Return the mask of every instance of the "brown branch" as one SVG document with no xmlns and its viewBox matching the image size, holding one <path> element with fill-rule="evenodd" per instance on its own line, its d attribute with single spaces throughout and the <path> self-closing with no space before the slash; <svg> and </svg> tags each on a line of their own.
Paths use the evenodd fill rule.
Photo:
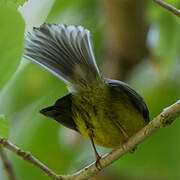
<svg viewBox="0 0 180 180">
<path fill-rule="evenodd" d="M 63 176 L 58 175 L 56 174 L 50 169 L 43 164 L 37 159 L 34 157 L 28 152 L 26 152 L 21 149 L 10 142 L 4 138 L 2 137 L 0 137 L 0 144 L 1 144 L 6 148 L 13 152 L 24 159 L 25 160 L 33 164 L 37 167 L 41 169 L 44 173 L 50 177 L 50 178 L 58 180 L 63 180 Z"/>
<path fill-rule="evenodd" d="M 174 104 L 164 110 L 161 114 L 156 117 L 146 126 L 142 129 L 136 134 L 132 137 L 125 143 L 121 145 L 110 153 L 106 155 L 100 160 L 101 168 L 102 169 L 109 165 L 121 157 L 128 152 L 133 149 L 139 144 L 158 130 L 163 127 L 165 127 L 169 125 L 179 116 L 180 116 L 180 100 Z M 71 180 L 83 180 L 88 179 L 93 176 L 99 172 L 99 169 L 97 169 L 95 163 L 92 163 L 92 164 L 76 173 L 72 176 Z"/>
<path fill-rule="evenodd" d="M 0 144 L 1 144 L 6 148 L 13 152 L 22 157 L 27 161 L 33 164 L 37 167 L 44 171 L 47 175 L 53 179 L 58 180 L 85 180 L 90 178 L 97 174 L 98 172 L 106 167 L 133 149 L 139 144 L 143 141 L 161 128 L 166 127 L 172 123 L 179 115 L 180 117 L 180 100 L 174 104 L 165 109 L 164 110 L 163 112 L 156 117 L 146 126 L 133 136 L 125 143 L 119 146 L 119 147 L 103 157 L 100 161 L 101 167 L 100 169 L 96 167 L 95 162 L 76 173 L 72 175 L 70 175 L 64 176 L 55 174 L 54 172 L 44 165 L 37 159 L 27 152 L 25 152 L 5 139 L 1 137 L 0 138 Z"/>
<path fill-rule="evenodd" d="M 16 180 L 15 174 L 13 168 L 6 155 L 4 151 L 2 146 L 0 146 L 0 154 L 4 168 L 7 173 L 9 177 L 9 180 Z"/>
<path fill-rule="evenodd" d="M 171 5 L 161 0 L 153 0 L 154 2 L 158 4 L 162 7 L 166 9 L 176 15 L 180 17 L 180 10 L 179 10 Z"/>
</svg>

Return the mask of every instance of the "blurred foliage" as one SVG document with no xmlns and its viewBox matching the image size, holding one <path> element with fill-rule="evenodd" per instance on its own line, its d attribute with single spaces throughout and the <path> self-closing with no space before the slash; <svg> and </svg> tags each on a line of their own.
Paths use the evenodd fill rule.
<svg viewBox="0 0 180 180">
<path fill-rule="evenodd" d="M 12 7 L 0 5 L 0 86 L 1 90 L 0 95 L 0 114 L 5 114 L 11 126 L 10 140 L 25 150 L 30 152 L 41 161 L 56 172 L 61 174 L 72 173 L 88 164 L 94 160 L 94 155 L 90 143 L 71 131 L 61 126 L 54 121 L 48 119 L 39 114 L 40 109 L 52 104 L 59 98 L 67 93 L 65 85 L 56 78 L 36 65 L 27 62 L 23 59 L 21 60 L 25 24 L 23 18 L 24 18 L 28 27 L 28 20 L 21 10 L 22 18 L 15 8 L 17 4 Z M 149 2 L 146 9 L 147 15 L 147 19 L 150 25 L 150 32 L 147 41 L 154 59 L 146 59 L 131 72 L 128 83 L 142 94 L 150 110 L 151 119 L 161 112 L 166 107 L 178 100 L 180 96 L 180 86 L 179 73 L 180 64 L 179 60 L 180 54 L 180 22 L 177 17 L 155 4 Z M 157 179 L 178 180 L 180 177 L 179 166 L 180 168 L 180 145 L 178 141 L 180 136 L 180 121 L 177 120 L 171 127 L 160 131 L 148 139 L 139 146 L 134 154 L 129 154 L 125 156 L 108 168 L 107 172 L 116 176 L 114 179 L 132 179 Z M 45 9 L 53 4 L 51 10 L 42 13 L 46 13 L 46 22 L 53 23 L 80 24 L 91 30 L 95 48 L 96 56 L 99 63 L 103 63 L 103 59 L 104 39 L 103 35 L 105 27 L 101 1 L 95 0 L 54 0 L 56 1 L 49 0 L 38 2 L 35 0 L 30 0 L 26 5 L 26 9 L 37 9 L 36 3 L 41 3 Z M 9 158 L 14 166 L 18 180 L 32 180 L 33 178 L 47 180 L 49 179 L 38 169 L 8 151 Z M 171 1 L 167 1 L 176 7 L 180 7 L 179 1 Z M 0 166 L 0 178 L 5 177 L 5 173 Z M 102 154 L 110 150 L 105 149 L 98 147 Z M 18 1 L 12 1 L 21 4 L 25 1 Z M 36 20 L 43 18 L 39 15 Z M 32 11 L 29 11 L 30 16 Z"/>
<path fill-rule="evenodd" d="M 19 12 L 10 8 L 0 5 L 0 27 L 1 25 L 0 32 L 1 37 L 0 42 L 0 47 L 1 51 L 0 58 L 1 56 L 0 75 L 0 90 L 4 85 L 6 83 L 16 70 L 18 66 L 19 66 L 23 48 L 24 34 L 25 25 L 24 21 Z"/>
<path fill-rule="evenodd" d="M 159 37 L 158 35 L 158 40 L 156 44 L 153 48 L 155 53 L 157 57 L 158 56 L 161 61 L 167 61 L 166 65 L 168 66 L 167 68 L 169 69 L 169 64 L 170 66 L 173 65 L 174 61 L 176 61 L 179 55 L 180 47 L 180 36 L 178 35 L 180 30 L 180 24 L 179 17 L 176 16 L 170 12 L 169 12 L 161 7 L 157 6 L 159 5 L 154 6 L 152 3 L 148 8 L 150 9 L 147 13 L 148 18 L 151 22 L 153 26 L 157 28 L 156 31 L 158 31 Z M 177 8 L 180 8 L 180 3 L 177 1 L 173 1 Z M 169 45 L 171 45 L 171 48 L 169 48 Z"/>
<path fill-rule="evenodd" d="M 180 6 L 180 2 L 177 0 L 165 0 L 165 2 L 170 4 L 171 5 L 177 7 L 175 8 L 179 8 Z"/>
<path fill-rule="evenodd" d="M 0 135 L 1 137 L 8 138 L 9 137 L 10 127 L 9 129 L 9 124 L 6 120 L 4 115 L 0 114 Z"/>
<path fill-rule="evenodd" d="M 26 2 L 28 1 L 26 0 L 0 0 L 4 3 L 6 3 L 6 5 L 10 5 L 15 8 L 19 8 L 17 7 L 21 6 Z"/>
</svg>

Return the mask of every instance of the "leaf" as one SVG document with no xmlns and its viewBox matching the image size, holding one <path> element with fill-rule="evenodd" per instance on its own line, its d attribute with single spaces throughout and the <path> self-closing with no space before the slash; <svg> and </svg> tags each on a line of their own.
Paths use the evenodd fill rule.
<svg viewBox="0 0 180 180">
<path fill-rule="evenodd" d="M 6 116 L 11 116 L 13 113 L 25 108 L 27 106 L 36 101 L 37 101 L 43 97 L 48 97 L 49 101 L 53 98 L 48 94 L 55 89 L 59 89 L 59 96 L 62 96 L 67 93 L 67 91 L 65 85 L 59 79 L 52 75 L 48 72 L 44 70 L 40 67 L 30 62 L 20 71 L 14 76 L 12 81 L 8 84 L 8 88 L 5 89 L 7 90 L 2 92 L 0 96 L 0 113 L 2 114 L 6 114 Z M 18 100 L 21 99 L 21 101 Z"/>
<path fill-rule="evenodd" d="M 8 138 L 9 136 L 10 131 L 10 127 L 9 124 L 5 118 L 5 116 L 0 114 L 0 136 L 5 137 L 3 138 Z"/>
<path fill-rule="evenodd" d="M 172 64 L 179 56 L 179 52 L 180 44 L 179 45 L 180 38 L 179 33 L 180 29 L 180 25 L 177 22 L 177 17 L 171 14 L 164 13 L 164 15 L 160 17 L 159 28 L 160 26 L 159 39 L 157 43 L 156 50 L 158 52 L 156 52 L 159 57 L 162 57 L 162 59 L 167 61 L 168 65 Z"/>
<path fill-rule="evenodd" d="M 22 5 L 26 2 L 28 1 L 26 0 L 12 0 L 18 5 Z"/>
<path fill-rule="evenodd" d="M 16 70 L 20 62 L 22 54 L 23 48 L 24 34 L 25 24 L 23 19 L 18 11 L 2 5 L 0 5 L 0 56 L 0 89 L 3 87 L 13 74 Z"/>
<path fill-rule="evenodd" d="M 9 6 L 9 4 L 15 6 L 17 9 L 20 5 L 21 6 L 26 2 L 29 0 L 7 0 L 6 2 Z"/>
</svg>

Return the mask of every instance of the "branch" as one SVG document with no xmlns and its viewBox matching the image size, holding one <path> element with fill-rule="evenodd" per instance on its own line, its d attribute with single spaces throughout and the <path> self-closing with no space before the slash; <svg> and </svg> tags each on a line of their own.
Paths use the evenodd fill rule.
<svg viewBox="0 0 180 180">
<path fill-rule="evenodd" d="M 99 161 L 101 165 L 102 166 L 97 169 L 95 162 L 76 173 L 72 175 L 70 175 L 64 176 L 55 174 L 54 172 L 44 165 L 38 160 L 29 153 L 22 150 L 5 139 L 1 137 L 0 138 L 0 144 L 1 144 L 6 148 L 13 152 L 22 157 L 27 161 L 33 164 L 37 167 L 44 171 L 47 175 L 53 179 L 58 180 L 84 180 L 88 179 L 92 177 L 100 171 L 127 153 L 134 148 L 143 141 L 161 128 L 166 127 L 172 123 L 179 115 L 180 117 L 180 100 L 174 104 L 165 109 L 164 110 L 163 112 L 156 117 L 146 126 L 133 136 L 125 143 L 120 145 L 119 147 L 108 154 L 102 157 L 103 158 Z"/>
<path fill-rule="evenodd" d="M 156 117 L 147 125 L 137 133 L 133 136 L 125 143 L 121 145 L 110 153 L 106 155 L 100 160 L 101 168 L 100 170 L 104 168 L 112 163 L 121 157 L 128 152 L 133 149 L 139 144 L 158 130 L 163 127 L 165 127 L 169 125 L 179 116 L 180 116 L 180 100 L 174 104 L 165 109 L 164 110 L 161 114 Z M 99 169 L 97 169 L 95 163 L 94 163 L 81 170 L 72 176 L 72 180 L 84 180 L 89 178 L 98 173 Z"/>
<path fill-rule="evenodd" d="M 2 137 L 0 137 L 0 144 L 1 144 L 6 148 L 13 152 L 24 159 L 25 160 L 33 164 L 37 167 L 39 168 L 47 175 L 51 178 L 57 180 L 63 180 L 63 176 L 61 176 L 56 174 L 50 169 L 43 164 L 37 159 L 34 157 L 28 152 L 26 152 L 21 149 L 10 142 L 4 138 Z"/>
<path fill-rule="evenodd" d="M 162 7 L 170 11 L 174 14 L 180 17 L 180 10 L 179 10 L 171 5 L 161 0 L 153 0 L 154 2 L 158 4 Z"/>
<path fill-rule="evenodd" d="M 8 160 L 8 159 L 4 151 L 2 146 L 0 146 L 0 154 L 4 168 L 7 173 L 9 177 L 9 180 L 16 180 L 15 174 L 11 164 Z"/>
</svg>

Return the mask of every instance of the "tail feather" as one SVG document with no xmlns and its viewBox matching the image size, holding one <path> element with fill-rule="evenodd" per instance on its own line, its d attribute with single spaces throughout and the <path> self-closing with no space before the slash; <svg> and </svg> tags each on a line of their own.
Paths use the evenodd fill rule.
<svg viewBox="0 0 180 180">
<path fill-rule="evenodd" d="M 90 32 L 86 29 L 81 26 L 73 26 L 49 24 L 43 24 L 38 28 L 34 28 L 32 32 L 27 35 L 25 40 L 25 53 L 24 57 L 33 62 L 39 65 L 57 77 L 62 80 L 67 84 L 74 84 L 82 81 L 83 80 L 88 80 L 92 78 L 101 77 L 99 70 L 96 63 L 94 54 L 92 41 Z"/>
</svg>

